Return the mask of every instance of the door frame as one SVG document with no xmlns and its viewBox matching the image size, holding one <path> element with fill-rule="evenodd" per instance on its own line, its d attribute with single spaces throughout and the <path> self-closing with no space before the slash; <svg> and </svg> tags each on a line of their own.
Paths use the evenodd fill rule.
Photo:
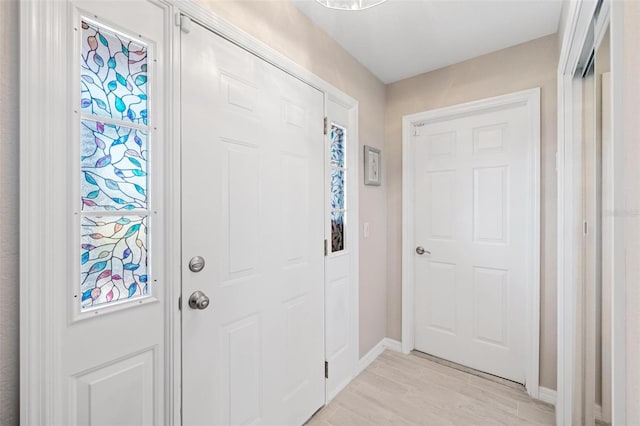
<svg viewBox="0 0 640 426">
<path fill-rule="evenodd" d="M 61 277 L 67 274 L 67 255 L 58 242 L 63 241 L 76 231 L 67 219 L 71 206 L 64 190 L 68 177 L 52 165 L 68 163 L 68 152 L 57 148 L 74 132 L 68 110 L 60 107 L 61 100 L 68 104 L 73 86 L 68 68 L 71 60 L 60 61 L 59 57 L 66 57 L 71 39 L 68 30 L 72 17 L 71 1 L 32 0 L 20 3 L 20 66 L 22 71 L 20 83 L 20 341 L 20 417 L 25 424 L 48 424 L 64 418 L 68 408 L 61 407 L 55 390 L 62 386 L 58 378 L 60 340 L 55 337 L 66 324 L 53 302 L 54 288 L 50 285 L 52 277 Z M 181 159 L 180 120 L 180 15 L 186 15 L 235 44 L 321 91 L 348 108 L 351 146 L 349 166 L 358 177 L 359 140 L 358 135 L 359 102 L 279 52 L 220 17 L 194 0 L 148 0 L 165 8 L 168 16 L 176 19 L 167 20 L 168 65 L 166 78 L 167 128 L 172 128 L 166 138 L 176 142 L 167 144 L 163 185 L 167 215 L 164 231 L 167 282 L 181 283 L 181 221 L 180 188 Z M 167 369 L 164 389 L 167 405 L 163 408 L 166 421 L 171 424 L 181 424 L 181 359 L 180 284 L 165 288 L 165 347 L 158 349 L 164 351 Z M 354 178 L 348 188 L 353 203 L 350 235 L 353 242 L 351 263 L 353 294 L 359 295 L 358 198 L 358 179 Z M 358 347 L 359 335 L 358 301 L 357 296 L 354 305 L 352 344 Z M 353 359 L 353 376 L 357 375 L 357 359 Z"/>
<path fill-rule="evenodd" d="M 539 339 L 540 317 L 540 87 L 514 93 L 403 116 L 403 135 L 402 148 L 403 156 L 402 211 L 402 235 L 403 239 L 402 260 L 402 352 L 407 353 L 414 349 L 415 318 L 414 281 L 414 195 L 413 186 L 414 178 L 413 151 L 411 143 L 411 129 L 414 124 L 449 120 L 489 110 L 519 105 L 526 105 L 532 133 L 528 139 L 527 155 L 526 198 L 530 206 L 526 223 L 531 224 L 527 229 L 526 244 L 527 249 L 525 274 L 528 278 L 526 285 L 526 299 L 527 312 L 525 318 L 526 335 L 525 386 L 529 395 L 538 399 L 539 389 Z"/>
<path fill-rule="evenodd" d="M 581 154 L 581 87 L 576 85 L 574 75 L 583 50 L 590 47 L 587 43 L 599 44 L 609 23 L 611 50 L 611 145 L 612 153 L 603 182 L 603 193 L 607 193 L 608 205 L 612 208 L 611 217 L 602 219 L 609 221 L 611 232 L 608 242 L 610 250 L 602 255 L 611 263 L 610 275 L 611 283 L 611 308 L 612 316 L 610 324 L 611 350 L 611 420 L 613 424 L 626 424 L 626 304 L 625 289 L 626 283 L 625 258 L 625 199 L 624 195 L 625 167 L 624 115 L 625 111 L 624 94 L 624 2 L 606 0 L 602 3 L 593 41 L 588 39 L 589 29 L 597 9 L 597 2 L 589 0 L 579 0 L 566 3 L 566 20 L 563 27 L 557 77 L 558 85 L 558 150 L 557 154 L 558 190 L 558 240 L 557 279 L 558 315 L 556 425 L 573 424 L 574 417 L 575 369 L 578 353 L 575 340 L 576 336 L 577 289 L 581 281 L 578 270 L 583 267 L 581 254 L 583 249 L 583 239 L 576 237 L 582 233 L 582 211 L 580 201 L 583 194 L 582 179 L 584 163 Z"/>
</svg>

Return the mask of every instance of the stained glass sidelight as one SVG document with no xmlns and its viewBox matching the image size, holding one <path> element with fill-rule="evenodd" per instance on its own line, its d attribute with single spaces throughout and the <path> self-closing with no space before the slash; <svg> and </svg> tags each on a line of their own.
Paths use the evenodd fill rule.
<svg viewBox="0 0 640 426">
<path fill-rule="evenodd" d="M 345 205 L 344 194 L 345 185 L 345 181 L 344 170 L 335 168 L 332 168 L 331 173 L 331 205 L 332 209 L 344 209 Z"/>
<path fill-rule="evenodd" d="M 346 131 L 341 127 L 332 123 L 330 135 L 331 142 L 330 149 L 330 163 L 331 175 L 330 186 L 331 194 L 330 198 L 331 206 L 331 237 L 332 235 L 331 250 L 332 253 L 345 250 L 345 219 L 347 214 L 346 210 L 345 195 L 345 183 L 346 176 L 345 153 Z"/>
<path fill-rule="evenodd" d="M 146 208 L 147 200 L 147 135 L 144 131 L 95 121 L 81 120 L 81 181 L 82 207 L 83 211 L 132 210 L 138 208 Z"/>
<path fill-rule="evenodd" d="M 331 251 L 336 252 L 344 250 L 345 244 L 344 232 L 345 228 L 344 226 L 345 224 L 345 213 L 340 211 L 333 211 L 331 214 L 331 233 L 332 237 L 331 246 L 332 247 Z"/>
<path fill-rule="evenodd" d="M 139 124 L 147 124 L 147 47 L 141 42 L 132 40 L 124 36 L 108 30 L 83 21 L 81 25 L 82 29 L 81 74 L 81 108 L 83 113 L 127 121 Z"/>
<path fill-rule="evenodd" d="M 84 309 L 107 303 L 130 299 L 134 299 L 148 294 L 147 255 L 147 218 L 143 216 L 83 217 L 81 224 L 81 307 Z"/>
<path fill-rule="evenodd" d="M 119 33 L 82 20 L 81 25 L 81 119 L 79 123 L 80 143 L 80 181 L 81 199 L 80 222 L 81 229 L 80 254 L 80 291 L 76 294 L 82 311 L 119 302 L 138 299 L 151 294 L 148 263 L 149 201 L 148 161 L 149 157 L 147 47 L 142 43 Z"/>
<path fill-rule="evenodd" d="M 344 167 L 345 155 L 345 148 L 344 143 L 345 137 L 343 129 L 334 125 L 331 130 L 331 164 L 340 167 Z"/>
</svg>

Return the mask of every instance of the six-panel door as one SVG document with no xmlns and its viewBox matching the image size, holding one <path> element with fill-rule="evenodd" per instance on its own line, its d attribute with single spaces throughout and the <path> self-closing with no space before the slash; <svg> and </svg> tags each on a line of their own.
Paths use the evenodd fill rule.
<svg viewBox="0 0 640 426">
<path fill-rule="evenodd" d="M 183 424 L 303 424 L 324 402 L 324 234 L 323 97 L 322 93 L 200 26 L 193 24 L 190 33 L 182 33 L 181 53 L 182 111 L 182 161 L 183 287 L 182 300 Z M 189 308 L 187 301 L 195 291 L 203 291 L 210 299 L 210 305 L 202 310 Z M 192 272 L 187 264 L 195 256 L 204 257 L 205 265 L 201 272 Z"/>
<path fill-rule="evenodd" d="M 412 138 L 415 173 L 415 243 L 429 251 L 421 255 L 415 252 L 415 349 L 521 383 L 525 381 L 525 374 L 526 252 L 526 150 L 529 131 L 526 106 L 517 106 L 496 111 L 486 111 L 469 116 L 417 126 Z"/>
</svg>

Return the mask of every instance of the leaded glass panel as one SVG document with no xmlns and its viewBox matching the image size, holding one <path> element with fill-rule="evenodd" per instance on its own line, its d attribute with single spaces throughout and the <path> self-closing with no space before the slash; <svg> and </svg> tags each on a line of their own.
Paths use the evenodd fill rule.
<svg viewBox="0 0 640 426">
<path fill-rule="evenodd" d="M 345 222 L 347 205 L 345 201 L 347 172 L 345 160 L 346 138 L 345 136 L 346 130 L 332 122 L 330 134 L 330 195 L 331 217 L 331 252 L 333 253 L 345 250 Z"/>
<path fill-rule="evenodd" d="M 345 144 L 344 146 L 345 139 L 344 134 L 344 130 L 337 126 L 333 125 L 331 131 L 331 161 L 332 165 L 339 167 L 344 167 L 345 159 Z"/>
<path fill-rule="evenodd" d="M 81 109 L 83 113 L 127 121 L 139 124 L 147 124 L 147 71 L 148 67 L 147 58 L 147 48 L 143 43 L 129 39 L 127 37 L 83 21 L 81 25 L 82 29 L 81 74 Z"/>
<path fill-rule="evenodd" d="M 145 297 L 151 294 L 148 263 L 149 191 L 149 137 L 147 100 L 148 92 L 148 50 L 144 43 L 122 34 L 83 20 L 81 24 L 81 68 L 80 81 L 82 117 L 79 122 L 80 146 L 80 185 L 81 197 L 80 224 L 81 229 L 80 254 L 80 291 L 76 295 L 81 311 Z"/>
<path fill-rule="evenodd" d="M 82 210 L 87 211 L 106 211 L 143 209 L 147 207 L 147 162 L 148 152 L 146 131 L 94 121 L 82 120 L 81 125 L 81 182 Z"/>
<path fill-rule="evenodd" d="M 108 303 L 138 298 L 148 294 L 147 240 L 147 218 L 143 216 L 82 217 L 81 227 L 81 307 L 85 309 Z"/>
<path fill-rule="evenodd" d="M 332 168 L 331 173 L 331 205 L 332 209 L 344 209 L 345 205 L 344 193 L 345 183 L 345 175 L 344 170 L 340 169 Z"/>
<path fill-rule="evenodd" d="M 344 232 L 345 228 L 345 213 L 340 211 L 335 211 L 331 213 L 331 231 L 332 239 L 331 244 L 332 248 L 331 251 L 334 252 L 344 250 L 345 244 L 345 236 Z"/>
</svg>

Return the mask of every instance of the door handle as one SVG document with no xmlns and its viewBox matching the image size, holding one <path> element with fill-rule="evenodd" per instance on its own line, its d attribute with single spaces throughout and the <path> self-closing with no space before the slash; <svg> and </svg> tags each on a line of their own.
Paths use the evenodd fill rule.
<svg viewBox="0 0 640 426">
<path fill-rule="evenodd" d="M 210 303 L 210 299 L 204 293 L 200 291 L 196 291 L 190 296 L 189 301 L 189 305 L 192 309 L 203 310 L 208 307 Z"/>
<path fill-rule="evenodd" d="M 415 250 L 418 255 L 422 255 L 426 254 L 431 255 L 431 252 L 427 250 L 426 250 L 421 246 L 417 246 Z"/>
</svg>

